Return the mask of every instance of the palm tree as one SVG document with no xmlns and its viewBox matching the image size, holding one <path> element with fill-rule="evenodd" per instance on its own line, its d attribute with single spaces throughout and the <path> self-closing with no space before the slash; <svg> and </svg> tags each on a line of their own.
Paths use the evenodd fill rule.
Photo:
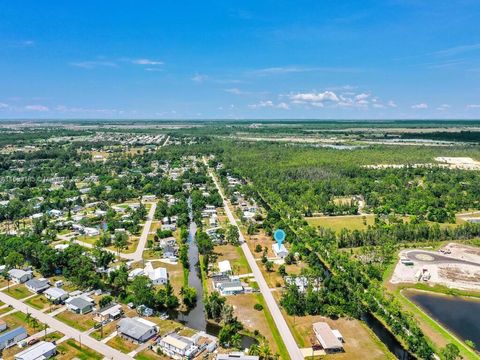
<svg viewBox="0 0 480 360">
<path fill-rule="evenodd" d="M 265 341 L 260 345 L 259 350 L 259 354 L 260 358 L 264 360 L 268 360 L 270 359 L 272 355 L 271 350 L 267 342 Z"/>
<path fill-rule="evenodd" d="M 254 356 L 259 356 L 260 354 L 260 349 L 258 344 L 256 343 L 254 344 L 253 344 L 249 347 L 248 354 Z"/>
<path fill-rule="evenodd" d="M 239 333 L 235 333 L 230 339 L 230 346 L 234 348 L 240 348 L 241 344 L 242 337 L 241 336 Z"/>
</svg>

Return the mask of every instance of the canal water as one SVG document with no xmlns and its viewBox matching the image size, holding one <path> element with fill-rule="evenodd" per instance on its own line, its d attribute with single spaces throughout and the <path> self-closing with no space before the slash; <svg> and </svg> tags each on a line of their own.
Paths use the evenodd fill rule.
<svg viewBox="0 0 480 360">
<path fill-rule="evenodd" d="M 369 313 L 365 313 L 361 318 L 382 342 L 383 342 L 390 352 L 394 354 L 396 358 L 401 360 L 405 360 L 416 359 L 406 350 L 405 350 L 401 344 L 395 337 L 379 320 Z"/>
<path fill-rule="evenodd" d="M 463 340 L 472 340 L 478 348 L 480 345 L 480 300 L 469 298 L 465 298 L 447 295 L 440 295 L 432 293 L 413 291 L 405 291 L 404 294 L 421 308 L 429 315 L 454 333 Z"/>
<path fill-rule="evenodd" d="M 189 263 L 189 274 L 188 281 L 190 286 L 195 288 L 197 292 L 197 299 L 196 306 L 186 313 L 178 312 L 177 319 L 190 328 L 201 331 L 204 331 L 209 334 L 217 337 L 222 327 L 206 320 L 203 289 L 199 264 L 199 251 L 195 239 L 197 228 L 196 224 L 193 220 L 193 213 L 190 197 L 188 200 L 190 224 L 188 241 L 189 249 L 188 253 Z M 253 344 L 257 342 L 254 338 L 244 335 L 243 334 L 241 341 L 241 348 L 248 348 Z"/>
</svg>

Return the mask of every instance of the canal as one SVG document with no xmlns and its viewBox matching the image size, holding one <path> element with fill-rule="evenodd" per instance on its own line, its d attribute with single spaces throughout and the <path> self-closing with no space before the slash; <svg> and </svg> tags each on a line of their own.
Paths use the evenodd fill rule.
<svg viewBox="0 0 480 360">
<path fill-rule="evenodd" d="M 189 263 L 189 270 L 188 283 L 190 287 L 194 287 L 197 292 L 197 301 L 195 307 L 187 312 L 178 312 L 177 319 L 188 327 L 196 330 L 203 331 L 214 336 L 218 336 L 221 327 L 214 323 L 206 321 L 204 298 L 204 294 L 199 263 L 199 251 L 195 240 L 195 236 L 197 231 L 197 226 L 193 219 L 193 214 L 191 200 L 189 197 L 188 201 L 190 222 L 189 227 L 189 234 L 188 241 L 189 249 L 188 253 Z M 253 338 L 246 335 L 242 335 L 241 344 L 241 348 L 248 348 L 253 344 L 258 342 Z"/>
<path fill-rule="evenodd" d="M 463 340 L 470 340 L 480 347 L 480 300 L 472 298 L 466 298 L 448 295 L 444 295 L 427 292 L 409 290 L 402 293 L 416 304 L 430 316 L 442 325 L 450 330 L 457 336 Z"/>
</svg>

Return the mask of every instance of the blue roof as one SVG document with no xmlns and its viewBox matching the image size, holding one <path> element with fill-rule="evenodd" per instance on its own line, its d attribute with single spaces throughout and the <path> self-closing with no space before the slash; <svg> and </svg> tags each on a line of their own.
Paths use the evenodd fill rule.
<svg viewBox="0 0 480 360">
<path fill-rule="evenodd" d="M 17 336 L 23 333 L 27 334 L 27 333 L 26 329 L 22 326 L 20 326 L 10 331 L 6 332 L 0 336 L 0 344 L 5 342 L 16 337 Z"/>
</svg>

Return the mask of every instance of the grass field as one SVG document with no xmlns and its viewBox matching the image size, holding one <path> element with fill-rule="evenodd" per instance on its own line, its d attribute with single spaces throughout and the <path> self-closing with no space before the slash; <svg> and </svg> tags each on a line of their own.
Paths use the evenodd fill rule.
<svg viewBox="0 0 480 360">
<path fill-rule="evenodd" d="M 16 285 L 10 286 L 10 288 L 9 289 L 5 289 L 3 292 L 15 298 L 16 299 L 22 299 L 27 297 L 33 294 L 33 293 L 28 290 L 24 285 L 18 284 L 20 285 Z"/>
<path fill-rule="evenodd" d="M 62 312 L 56 316 L 57 319 L 74 328 L 81 331 L 85 331 L 93 327 L 95 323 L 93 319 L 91 314 L 84 315 L 76 314 L 68 310 Z"/>
<path fill-rule="evenodd" d="M 138 347 L 138 345 L 134 343 L 119 336 L 115 336 L 107 342 L 107 346 L 108 345 L 122 352 L 127 354 L 134 350 Z"/>
<path fill-rule="evenodd" d="M 50 306 L 50 304 L 46 297 L 43 295 L 38 295 L 36 296 L 31 298 L 25 301 L 25 303 L 37 309 L 41 310 L 45 308 Z"/>
<path fill-rule="evenodd" d="M 368 225 L 374 225 L 374 215 L 369 214 L 367 215 L 362 215 L 340 216 L 325 216 L 317 217 L 305 218 L 309 225 L 316 227 L 320 227 L 329 228 L 337 232 L 344 228 L 351 230 L 361 230 L 366 229 Z"/>
<path fill-rule="evenodd" d="M 7 315 L 2 318 L 7 324 L 8 328 L 12 329 L 17 327 L 22 326 L 26 329 L 28 334 L 33 334 L 43 329 L 43 324 L 38 321 L 31 319 L 29 320 L 28 316 L 22 312 L 18 311 L 11 314 Z M 34 328 L 33 325 L 37 325 Z"/>
<path fill-rule="evenodd" d="M 165 360 L 170 359 L 170 358 L 164 355 L 155 353 L 153 350 L 144 350 L 136 355 L 135 359 L 138 360 Z"/>
<path fill-rule="evenodd" d="M 69 360 L 73 359 L 86 360 L 102 360 L 103 356 L 91 349 L 83 345 L 81 345 L 76 341 L 72 339 L 68 339 L 57 346 L 57 351 L 58 353 L 55 359 L 62 360 Z"/>
</svg>

